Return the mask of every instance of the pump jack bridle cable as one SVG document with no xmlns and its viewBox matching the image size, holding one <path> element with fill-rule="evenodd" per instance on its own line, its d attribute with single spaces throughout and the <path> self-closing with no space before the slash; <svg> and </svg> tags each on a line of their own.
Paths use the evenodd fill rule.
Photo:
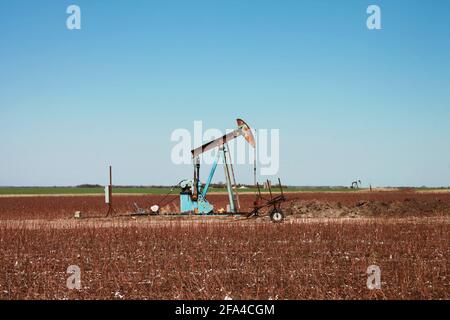
<svg viewBox="0 0 450 320">
<path fill-rule="evenodd" d="M 177 198 L 174 198 L 166 203 L 165 204 L 164 202 L 169 196 L 170 195 L 171 195 L 173 191 L 176 187 L 180 186 L 180 184 L 185 180 L 181 180 L 180 182 L 175 185 L 171 187 L 170 191 L 166 194 L 164 196 L 157 204 L 158 207 L 161 208 L 163 204 L 164 203 L 164 205 L 164 206 L 175 200 Z"/>
</svg>

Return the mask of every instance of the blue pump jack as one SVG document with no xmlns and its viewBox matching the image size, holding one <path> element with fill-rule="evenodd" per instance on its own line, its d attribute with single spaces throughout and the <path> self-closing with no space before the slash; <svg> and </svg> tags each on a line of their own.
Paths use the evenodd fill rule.
<svg viewBox="0 0 450 320">
<path fill-rule="evenodd" d="M 255 149 L 255 140 L 250 128 L 243 120 L 237 119 L 238 128 L 224 136 L 207 143 L 202 146 L 191 151 L 194 161 L 194 180 L 186 180 L 181 183 L 182 190 L 180 194 L 180 209 L 181 213 L 211 214 L 214 213 L 214 207 L 206 199 L 207 194 L 218 164 L 221 158 L 224 165 L 224 169 L 229 200 L 229 207 L 226 213 L 238 213 L 240 208 L 239 201 L 237 194 L 233 189 L 236 184 L 232 165 L 228 158 L 229 150 L 227 142 L 241 136 Z M 203 188 L 200 179 L 200 166 L 199 155 L 215 148 L 219 148 L 207 180 Z"/>
</svg>

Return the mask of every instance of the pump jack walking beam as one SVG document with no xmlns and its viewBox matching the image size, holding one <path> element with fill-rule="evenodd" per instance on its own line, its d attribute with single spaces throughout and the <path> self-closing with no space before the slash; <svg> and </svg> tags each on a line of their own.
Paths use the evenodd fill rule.
<svg viewBox="0 0 450 320">
<path fill-rule="evenodd" d="M 219 138 L 209 142 L 191 151 L 193 159 L 204 153 L 217 147 L 222 146 L 228 142 L 242 135 L 253 148 L 255 148 L 256 143 L 253 135 L 249 126 L 241 119 L 237 119 L 238 128 L 235 130 Z"/>
</svg>

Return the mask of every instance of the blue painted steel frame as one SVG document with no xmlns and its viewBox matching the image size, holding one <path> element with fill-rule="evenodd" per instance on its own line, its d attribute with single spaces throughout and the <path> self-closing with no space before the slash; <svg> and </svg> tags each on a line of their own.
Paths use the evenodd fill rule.
<svg viewBox="0 0 450 320">
<path fill-rule="evenodd" d="M 219 149 L 216 157 L 213 163 L 208 179 L 202 191 L 201 195 L 202 195 L 204 199 L 209 189 L 211 182 L 216 170 L 220 156 L 221 152 Z"/>
<path fill-rule="evenodd" d="M 184 193 L 180 194 L 180 210 L 182 213 L 191 212 L 196 212 L 199 214 L 209 214 L 213 212 L 214 208 L 206 199 L 206 195 L 208 191 L 217 167 L 220 158 L 222 157 L 223 162 L 225 167 L 225 172 L 227 183 L 227 187 L 230 200 L 230 211 L 235 212 L 235 207 L 233 198 L 232 193 L 233 192 L 229 175 L 230 175 L 228 164 L 226 160 L 225 150 L 222 148 L 220 148 L 214 161 L 206 183 L 202 189 L 201 184 L 198 180 L 198 190 L 201 190 L 197 201 L 192 200 L 192 195 L 188 193 Z"/>
</svg>

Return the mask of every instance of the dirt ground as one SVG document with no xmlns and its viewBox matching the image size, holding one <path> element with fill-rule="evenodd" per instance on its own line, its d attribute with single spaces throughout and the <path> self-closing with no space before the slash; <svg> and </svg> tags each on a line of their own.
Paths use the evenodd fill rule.
<svg viewBox="0 0 450 320">
<path fill-rule="evenodd" d="M 289 220 L 281 224 L 274 224 L 263 219 L 231 223 L 215 220 L 202 220 L 177 219 L 170 222 L 140 217 L 113 219 L 60 220 L 0 221 L 0 267 L 0 299 L 226 299 L 372 299 L 450 299 L 449 253 L 449 218 L 383 219 L 370 219 L 324 218 Z M 367 268 L 375 264 L 381 269 L 381 289 L 372 291 L 367 288 Z M 78 291 L 67 288 L 68 266 L 78 266 L 81 273 L 81 286 Z"/>
<path fill-rule="evenodd" d="M 288 201 L 282 206 L 287 217 L 291 215 L 301 218 L 318 218 L 322 217 L 333 218 L 346 217 L 350 218 L 365 217 L 417 217 L 450 216 L 450 193 L 435 192 L 393 191 L 379 191 L 377 192 L 311 192 L 286 194 Z M 0 197 L 0 220 L 21 220 L 73 218 L 75 211 L 81 211 L 84 217 L 102 217 L 106 215 L 107 209 L 102 196 L 38 196 L 34 197 Z M 119 215 L 134 213 L 136 206 L 147 209 L 154 204 L 161 205 L 163 213 L 179 212 L 178 195 L 173 195 L 166 197 L 159 195 L 120 195 L 113 198 L 113 206 Z M 214 205 L 216 209 L 225 208 L 228 200 L 227 196 L 223 194 L 213 194 L 208 196 L 208 200 Z M 240 195 L 241 211 L 251 211 L 256 196 L 249 194 Z M 270 195 L 264 195 L 267 199 Z"/>
<path fill-rule="evenodd" d="M 107 209 L 102 196 L 70 196 L 0 197 L 0 299 L 223 299 L 228 296 L 234 299 L 450 299 L 449 257 L 450 253 L 450 193 L 423 193 L 408 191 L 385 192 L 317 193 L 312 192 L 287 194 L 288 201 L 283 206 L 286 218 L 283 224 L 273 224 L 268 217 L 247 220 L 241 216 L 131 216 L 135 203 L 143 209 L 162 202 L 164 196 L 113 196 L 117 216 L 104 217 Z M 373 291 L 367 288 L 367 267 L 377 265 L 381 270 L 381 289 Z M 67 267 L 77 265 L 82 273 L 80 290 L 70 290 L 67 286 Z M 212 195 L 207 199 L 218 208 L 227 205 L 227 195 Z M 169 212 L 177 211 L 178 196 L 172 196 L 162 210 Z M 247 211 L 253 206 L 254 195 L 240 195 L 242 205 Z M 82 211 L 82 219 L 74 219 L 74 211 Z"/>
</svg>

